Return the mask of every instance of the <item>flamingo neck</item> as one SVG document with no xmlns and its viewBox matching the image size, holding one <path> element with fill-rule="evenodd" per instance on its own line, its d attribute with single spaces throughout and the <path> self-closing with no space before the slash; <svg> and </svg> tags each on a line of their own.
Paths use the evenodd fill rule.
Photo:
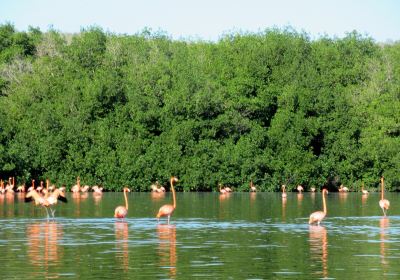
<svg viewBox="0 0 400 280">
<path fill-rule="evenodd" d="M 126 193 L 128 191 L 124 190 L 125 205 L 125 206 L 128 211 L 128 201 Z"/>
<path fill-rule="evenodd" d="M 176 206 L 176 199 L 175 192 L 173 184 L 173 178 L 171 178 L 170 181 L 171 188 L 173 196 L 173 207 L 175 210 Z"/>
<path fill-rule="evenodd" d="M 384 197 L 384 181 L 382 177 L 381 182 L 381 198 L 383 201 Z"/>
<path fill-rule="evenodd" d="M 327 213 L 327 209 L 325 195 L 326 191 L 324 189 L 322 194 L 323 202 L 323 211 L 326 215 Z"/>
</svg>

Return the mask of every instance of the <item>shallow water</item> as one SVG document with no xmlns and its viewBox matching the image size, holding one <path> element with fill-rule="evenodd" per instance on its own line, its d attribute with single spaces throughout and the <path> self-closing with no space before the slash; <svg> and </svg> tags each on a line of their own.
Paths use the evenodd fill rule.
<svg viewBox="0 0 400 280">
<path fill-rule="evenodd" d="M 1 279 L 183 279 L 195 278 L 240 279 L 351 279 L 358 277 L 369 279 L 400 279 L 400 273 L 400 208 L 400 195 L 393 193 L 386 194 L 391 203 L 388 217 L 384 218 L 378 204 L 380 194 L 372 193 L 367 198 L 358 193 L 341 194 L 331 193 L 327 196 L 328 214 L 321 226 L 308 226 L 308 217 L 311 212 L 322 209 L 321 194 L 289 194 L 287 199 L 283 201 L 279 193 L 238 193 L 222 196 L 216 193 L 178 193 L 176 210 L 168 226 L 163 219 L 159 224 L 154 216 L 160 206 L 171 201 L 171 194 L 160 195 L 148 193 L 129 193 L 129 216 L 123 221 L 112 218 L 115 206 L 123 204 L 123 193 L 105 193 L 100 197 L 87 193 L 78 195 L 68 194 L 69 203 L 60 203 L 56 206 L 55 219 L 47 220 L 45 209 L 23 202 L 23 195 L 0 195 L 0 261 L 2 265 Z"/>
</svg>

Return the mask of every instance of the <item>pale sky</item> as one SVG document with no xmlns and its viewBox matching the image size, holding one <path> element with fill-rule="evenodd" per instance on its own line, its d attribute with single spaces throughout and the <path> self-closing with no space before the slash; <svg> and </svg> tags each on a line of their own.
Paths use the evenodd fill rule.
<svg viewBox="0 0 400 280">
<path fill-rule="evenodd" d="M 364 35 L 370 36 L 378 42 L 395 41 L 400 40 L 400 1 L 394 0 L 332 0 L 328 1 L 320 0 L 278 0 L 274 1 L 266 0 L 201 0 L 196 1 L 184 0 L 111 0 L 0 0 L 0 24 L 12 23 L 18 31 L 25 31 L 29 26 L 38 27 L 43 31 L 47 31 L 51 27 L 59 32 L 74 33 L 78 32 L 83 28 L 98 26 L 107 31 L 119 34 L 135 34 L 146 28 L 165 31 L 172 39 L 198 39 L 216 41 L 224 34 L 238 31 L 247 32 L 259 32 L 267 28 L 291 26 L 299 32 L 305 31 L 314 39 L 324 35 L 331 37 L 343 37 L 345 33 L 355 30 Z"/>
</svg>

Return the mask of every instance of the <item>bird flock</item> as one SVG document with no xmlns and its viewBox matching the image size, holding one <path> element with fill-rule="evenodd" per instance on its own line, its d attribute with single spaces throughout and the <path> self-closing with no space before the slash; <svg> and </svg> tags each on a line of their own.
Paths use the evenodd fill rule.
<svg viewBox="0 0 400 280">
<path fill-rule="evenodd" d="M 36 206 L 40 206 L 46 209 L 48 218 L 54 218 L 55 211 L 54 207 L 58 201 L 67 203 L 67 199 L 65 194 L 66 190 L 65 184 L 59 188 L 50 183 L 49 179 L 46 180 L 46 186 L 44 186 L 44 182 L 40 180 L 40 185 L 35 188 L 35 180 L 31 180 L 31 186 L 27 189 L 24 183 L 15 188 L 15 177 L 10 177 L 6 183 L 0 179 L 0 195 L 11 195 L 17 192 L 25 194 L 25 202 L 33 202 Z M 172 194 L 173 203 L 161 206 L 156 216 L 158 222 L 161 217 L 166 217 L 169 225 L 170 219 L 176 208 L 176 198 L 174 184 L 178 182 L 178 178 L 173 176 L 170 179 L 170 187 Z M 328 190 L 323 188 L 322 192 L 323 210 L 311 213 L 309 220 L 309 224 L 320 224 L 327 214 L 327 210 L 326 195 L 328 195 Z M 78 175 L 76 184 L 71 187 L 71 193 L 83 193 L 87 192 L 91 189 L 95 196 L 102 196 L 103 188 L 96 185 L 91 187 L 87 185 L 82 187 L 80 183 L 80 178 Z M 125 205 L 116 207 L 114 213 L 114 217 L 118 219 L 124 219 L 128 213 L 128 204 L 127 193 L 131 191 L 128 187 L 124 187 L 123 190 Z M 390 206 L 390 201 L 384 198 L 384 177 L 382 176 L 380 180 L 381 188 L 381 198 L 379 201 L 379 206 L 382 210 L 385 217 Z M 165 188 L 157 181 L 150 186 L 152 193 L 162 193 L 166 192 Z M 229 187 L 218 184 L 219 190 L 221 197 L 229 194 L 233 190 Z M 258 192 L 256 187 L 251 180 L 248 188 L 250 192 Z M 281 195 L 283 200 L 287 199 L 286 186 L 281 186 L 282 193 Z M 348 188 L 340 184 L 339 192 L 349 192 Z M 305 189 L 299 184 L 296 188 L 300 195 Z M 368 195 L 368 191 L 364 189 L 363 183 L 361 189 L 363 196 Z M 315 189 L 313 186 L 310 190 L 315 193 Z"/>
</svg>

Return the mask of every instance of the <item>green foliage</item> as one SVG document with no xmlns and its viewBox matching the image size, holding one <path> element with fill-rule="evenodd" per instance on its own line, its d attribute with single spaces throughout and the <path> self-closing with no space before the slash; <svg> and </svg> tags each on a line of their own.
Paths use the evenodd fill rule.
<svg viewBox="0 0 400 280">
<path fill-rule="evenodd" d="M 147 30 L 135 36 L 108 34 L 94 26 L 70 37 L 52 30 L 45 33 L 31 27 L 28 32 L 17 32 L 11 24 L 3 24 L 0 28 L 0 177 L 16 176 L 19 181 L 50 178 L 52 182 L 71 186 L 79 175 L 83 184 L 102 185 L 109 190 L 119 190 L 128 185 L 139 191 L 147 191 L 154 180 L 166 186 L 171 175 L 179 176 L 178 191 L 217 191 L 219 182 L 240 191 L 248 191 L 250 179 L 262 190 L 277 191 L 283 183 L 291 190 L 301 183 L 306 189 L 313 186 L 334 188 L 343 183 L 356 190 L 364 183 L 369 188 L 378 187 L 380 176 L 384 175 L 389 189 L 400 189 L 400 180 L 397 175 L 400 165 L 400 43 L 382 46 L 354 32 L 341 39 L 321 38 L 312 42 L 307 36 L 290 29 L 282 30 L 272 29 L 256 34 L 229 34 L 216 43 L 173 41 L 164 34 Z"/>
</svg>

